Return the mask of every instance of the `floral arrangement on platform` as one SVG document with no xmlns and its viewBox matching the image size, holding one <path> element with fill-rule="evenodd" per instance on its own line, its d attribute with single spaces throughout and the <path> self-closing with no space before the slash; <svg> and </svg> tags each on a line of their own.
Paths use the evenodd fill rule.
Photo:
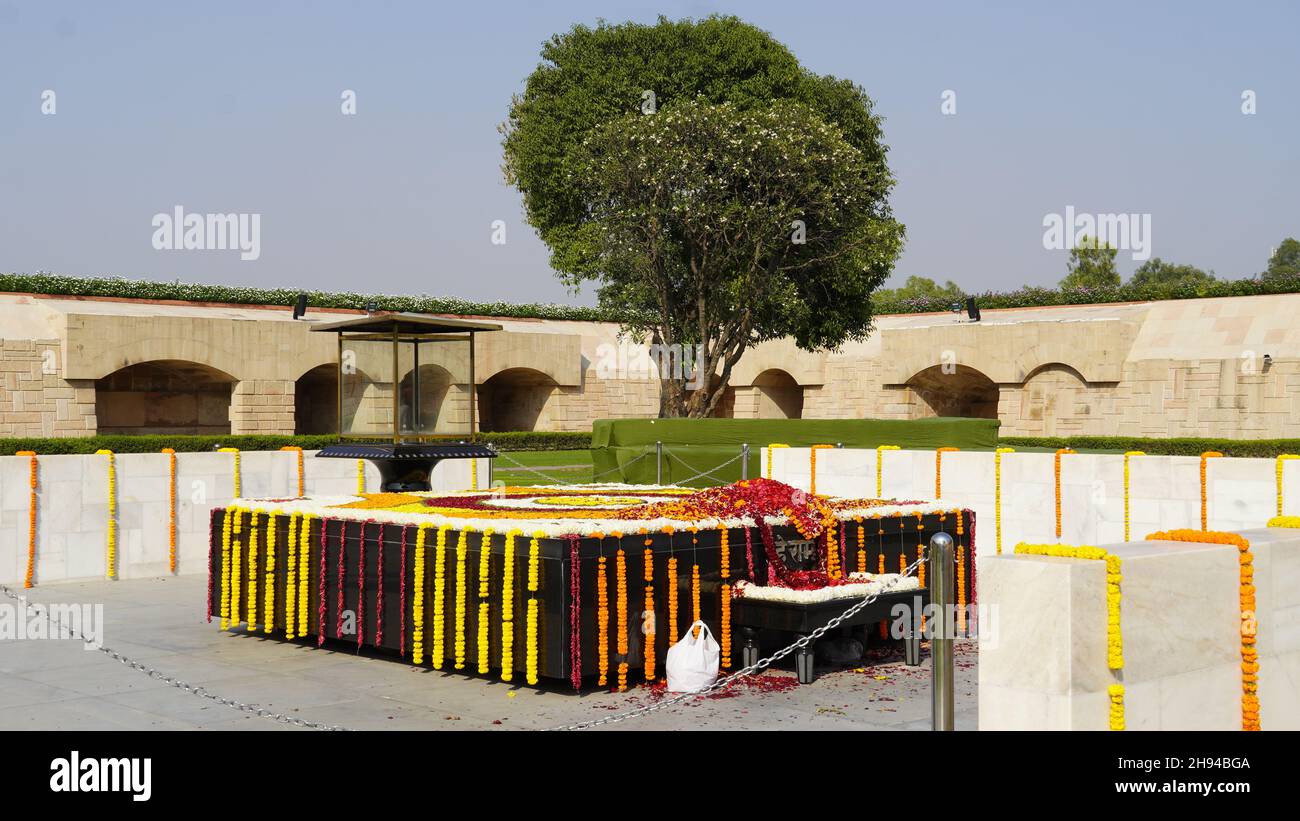
<svg viewBox="0 0 1300 821">
<path fill-rule="evenodd" d="M 840 599 L 857 599 L 887 591 L 894 592 L 918 589 L 921 583 L 916 576 L 904 576 L 895 573 L 875 574 L 854 572 L 844 579 L 830 579 L 815 571 L 805 571 L 800 586 L 761 586 L 739 579 L 733 589 L 733 597 L 753 600 L 792 603 L 816 603 Z"/>
</svg>

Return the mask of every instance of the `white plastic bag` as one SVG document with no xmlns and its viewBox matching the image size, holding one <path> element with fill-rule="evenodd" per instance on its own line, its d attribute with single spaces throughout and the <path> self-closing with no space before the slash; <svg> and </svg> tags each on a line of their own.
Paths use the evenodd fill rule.
<svg viewBox="0 0 1300 821">
<path fill-rule="evenodd" d="M 720 647 L 703 621 L 695 621 L 687 630 L 681 639 L 668 650 L 666 662 L 667 689 L 671 692 L 697 692 L 706 688 L 716 681 L 719 671 Z M 699 630 L 698 635 L 693 635 L 697 626 Z"/>
</svg>

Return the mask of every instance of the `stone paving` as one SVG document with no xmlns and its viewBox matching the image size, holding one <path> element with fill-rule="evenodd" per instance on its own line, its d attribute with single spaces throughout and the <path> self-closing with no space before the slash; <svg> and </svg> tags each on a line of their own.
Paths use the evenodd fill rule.
<svg viewBox="0 0 1300 821">
<path fill-rule="evenodd" d="M 386 654 L 361 652 L 328 642 L 324 648 L 238 632 L 223 632 L 203 617 L 204 577 L 185 577 L 58 584 L 26 590 L 30 602 L 104 603 L 104 645 L 160 672 L 222 696 L 311 721 L 355 729 L 538 729 L 605 716 L 649 704 L 662 697 L 662 688 L 636 688 L 623 694 L 600 691 L 575 694 L 564 684 L 538 689 L 488 678 L 413 667 Z M 87 652 L 76 641 L 0 639 L 0 730 L 201 729 L 277 730 L 294 728 L 221 705 L 159 682 L 99 652 Z M 731 729 L 894 730 L 930 729 L 929 654 L 920 668 L 907 668 L 891 648 L 881 648 L 855 668 L 821 669 L 815 683 L 797 687 L 790 670 L 773 670 L 737 690 L 610 726 L 643 730 Z M 956 653 L 956 728 L 977 728 L 975 649 L 973 643 L 959 642 Z M 16 604 L 0 596 L 0 608 Z"/>
</svg>

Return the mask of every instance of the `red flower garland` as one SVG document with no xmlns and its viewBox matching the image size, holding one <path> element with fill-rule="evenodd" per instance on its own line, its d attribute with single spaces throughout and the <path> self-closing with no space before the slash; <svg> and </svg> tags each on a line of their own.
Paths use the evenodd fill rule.
<svg viewBox="0 0 1300 821">
<path fill-rule="evenodd" d="M 211 542 L 209 547 L 208 566 L 207 603 L 207 623 L 211 623 L 212 619 L 212 604 L 214 580 L 214 556 L 215 550 Z M 210 520 L 210 532 L 215 532 L 215 523 L 218 512 L 223 512 L 226 517 L 230 515 L 228 510 L 212 509 Z"/>
<path fill-rule="evenodd" d="M 321 540 L 318 603 L 318 647 L 323 645 L 325 640 L 326 594 L 328 531 L 328 519 L 321 518 Z"/>
<path fill-rule="evenodd" d="M 357 643 L 358 650 L 362 646 L 364 635 L 365 561 L 366 537 L 366 526 L 375 520 L 369 520 L 360 523 L 358 573 L 358 604 L 356 612 Z"/>
<path fill-rule="evenodd" d="M 400 579 L 400 621 L 399 656 L 405 656 L 406 616 L 406 598 L 407 534 L 409 529 L 404 526 L 401 530 L 401 556 Z"/>
<path fill-rule="evenodd" d="M 336 610 L 336 638 L 341 638 L 341 632 L 343 624 L 345 568 L 344 561 L 346 550 L 346 529 L 347 523 L 345 519 L 340 523 L 339 548 L 336 572 L 337 607 Z"/>
<path fill-rule="evenodd" d="M 745 528 L 746 550 L 746 557 L 748 573 L 747 579 L 751 582 L 756 582 L 753 551 L 752 528 Z"/>
<path fill-rule="evenodd" d="M 570 680 L 574 690 L 580 690 L 582 681 L 580 621 L 581 606 L 580 599 L 580 558 L 579 553 L 580 537 L 573 535 L 568 537 L 570 542 L 570 643 L 571 665 Z"/>
<path fill-rule="evenodd" d="M 382 645 L 383 638 L 384 604 L 383 600 L 384 594 L 383 586 L 384 580 L 384 538 L 386 526 L 379 522 L 377 566 L 377 582 L 378 586 L 376 612 L 376 634 L 375 643 L 377 647 Z"/>
</svg>

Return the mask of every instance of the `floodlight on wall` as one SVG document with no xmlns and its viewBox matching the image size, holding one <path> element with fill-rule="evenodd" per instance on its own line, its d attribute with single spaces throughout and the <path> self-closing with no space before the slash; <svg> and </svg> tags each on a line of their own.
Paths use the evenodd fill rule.
<svg viewBox="0 0 1300 821">
<path fill-rule="evenodd" d="M 300 293 L 297 297 L 293 311 L 293 320 L 301 319 L 305 314 L 308 303 L 308 296 L 304 293 Z"/>
<path fill-rule="evenodd" d="M 967 297 L 965 302 L 967 315 L 971 321 L 979 322 L 981 318 L 980 311 L 975 298 L 973 297 Z"/>
</svg>

